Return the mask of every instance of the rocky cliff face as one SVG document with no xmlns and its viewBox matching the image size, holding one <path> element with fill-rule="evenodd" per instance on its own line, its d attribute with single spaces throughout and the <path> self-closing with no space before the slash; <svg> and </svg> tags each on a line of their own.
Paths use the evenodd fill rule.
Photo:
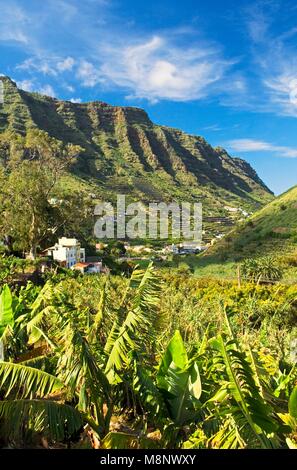
<svg viewBox="0 0 297 470">
<path fill-rule="evenodd" d="M 0 106 L 0 132 L 8 129 L 24 135 L 29 128 L 36 127 L 63 141 L 80 145 L 83 150 L 74 172 L 77 176 L 93 183 L 108 193 L 113 192 L 126 193 L 144 200 L 162 200 L 183 199 L 196 201 L 201 200 L 209 211 L 215 213 L 221 210 L 226 204 L 253 209 L 272 199 L 272 194 L 248 163 L 238 158 L 231 158 L 224 149 L 211 147 L 202 137 L 187 134 L 179 130 L 153 124 L 144 110 L 137 108 L 112 106 L 99 101 L 87 103 L 77 104 L 19 90 L 14 82 L 6 77 L 0 77 L 4 87 L 4 105 Z"/>
</svg>

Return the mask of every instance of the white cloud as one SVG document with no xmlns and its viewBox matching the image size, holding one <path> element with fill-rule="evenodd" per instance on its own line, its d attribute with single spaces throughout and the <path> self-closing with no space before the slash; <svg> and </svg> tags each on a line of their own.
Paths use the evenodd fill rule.
<svg viewBox="0 0 297 470">
<path fill-rule="evenodd" d="M 30 22 L 30 17 L 25 13 L 23 9 L 13 2 L 7 3 L 9 2 L 1 2 L 0 30 L 0 41 L 11 42 L 15 42 L 20 43 L 24 45 L 28 44 L 29 40 L 27 33 L 27 27 Z"/>
<path fill-rule="evenodd" d="M 78 79 L 82 86 L 121 89 L 129 98 L 144 99 L 154 102 L 161 100 L 186 101 L 197 100 L 212 96 L 232 95 L 245 92 L 245 83 L 243 79 L 235 80 L 231 67 L 237 61 L 226 59 L 220 47 L 201 39 L 202 35 L 197 27 L 177 27 L 173 29 L 159 30 L 156 34 L 142 31 L 125 18 L 119 18 L 111 6 L 113 2 L 106 0 L 87 0 L 81 4 L 76 0 L 48 0 L 48 6 L 41 12 L 35 10 L 30 2 L 19 1 L 22 8 L 18 7 L 19 20 L 15 20 L 11 14 L 11 19 L 6 25 L 8 30 L 24 35 L 27 45 L 20 48 L 30 57 L 16 68 L 22 73 L 21 80 L 34 77 L 37 83 L 40 74 L 49 77 L 45 81 L 52 83 L 54 88 L 61 87 L 67 89 L 62 80 L 64 74 L 73 73 L 73 79 Z M 17 0 L 11 0 L 11 4 L 19 4 Z M 69 93 L 73 96 L 74 92 L 68 89 Z M 57 58 L 56 50 L 60 51 Z"/>
<path fill-rule="evenodd" d="M 226 72 L 234 62 L 224 60 L 217 49 L 202 45 L 191 48 L 179 47 L 166 37 L 155 36 L 149 40 L 135 45 L 109 47 L 103 52 L 104 59 L 98 70 L 90 67 L 86 74 L 89 78 L 89 85 L 96 84 L 96 77 L 105 78 L 106 82 L 123 88 L 130 92 L 131 96 L 138 98 L 145 98 L 151 101 L 157 101 L 161 99 L 168 99 L 178 101 L 185 101 L 199 99 L 208 95 L 212 86 L 217 82 L 223 79 Z"/>
<path fill-rule="evenodd" d="M 24 43 L 22 44 L 27 44 L 29 40 L 28 39 L 26 35 L 21 31 L 8 31 L 4 32 L 3 30 L 1 31 L 0 32 L 0 41 L 15 42 Z"/>
<path fill-rule="evenodd" d="M 72 98 L 69 100 L 73 103 L 81 103 L 82 101 L 82 99 L 80 98 Z"/>
<path fill-rule="evenodd" d="M 72 57 L 60 58 L 53 58 L 45 59 L 37 57 L 32 57 L 27 59 L 16 67 L 17 70 L 22 70 L 30 72 L 38 71 L 36 72 L 46 75 L 52 76 L 56 76 L 61 73 L 67 72 L 72 70 L 76 61 Z"/>
<path fill-rule="evenodd" d="M 91 63 L 85 60 L 82 60 L 79 65 L 77 71 L 76 75 L 77 77 L 81 82 L 83 86 L 88 87 L 93 87 L 99 83 L 104 81 L 104 80 L 100 71 Z"/>
<path fill-rule="evenodd" d="M 64 84 L 64 87 L 68 92 L 73 93 L 75 91 L 75 87 L 71 85 L 67 84 Z"/>
<path fill-rule="evenodd" d="M 297 117 L 297 66 L 295 74 L 292 70 L 281 74 L 275 77 L 269 77 L 264 80 L 264 84 L 268 89 L 270 97 L 271 102 L 277 105 L 280 109 L 282 114 Z"/>
<path fill-rule="evenodd" d="M 263 90 L 262 95 L 262 99 L 259 107 L 264 111 L 274 112 L 278 114 L 297 117 L 297 53 L 296 42 L 297 28 L 295 27 L 283 31 L 276 35 L 273 31 L 274 22 L 277 18 L 280 26 L 283 12 L 280 2 L 268 0 L 257 4 L 249 10 L 247 25 L 250 36 L 252 40 L 252 53 L 255 63 L 255 70 Z M 289 7 L 285 14 L 290 14 Z"/>
<path fill-rule="evenodd" d="M 212 124 L 214 125 L 210 125 L 202 128 L 202 130 L 207 131 L 219 132 L 223 130 L 223 126 L 222 128 L 221 126 L 217 124 Z"/>
<path fill-rule="evenodd" d="M 285 146 L 274 145 L 274 144 L 268 142 L 255 140 L 251 139 L 239 139 L 235 140 L 227 141 L 226 146 L 231 150 L 237 152 L 271 152 L 276 154 L 276 156 L 290 158 L 297 158 L 297 149 Z"/>
<path fill-rule="evenodd" d="M 35 91 L 43 95 L 49 96 L 51 97 L 55 97 L 56 95 L 54 88 L 49 84 L 41 85 L 37 83 L 33 80 L 27 79 L 28 80 L 18 81 L 16 82 L 18 87 L 23 90 L 26 91 L 31 92 Z"/>
<path fill-rule="evenodd" d="M 57 70 L 61 72 L 70 71 L 72 70 L 75 63 L 75 60 L 71 57 L 67 57 L 67 58 L 61 61 L 60 61 L 56 64 Z"/>
<path fill-rule="evenodd" d="M 17 84 L 18 88 L 22 89 L 22 90 L 30 92 L 34 91 L 34 81 L 29 79 L 28 79 L 21 81 L 17 81 Z"/>
<path fill-rule="evenodd" d="M 52 86 L 48 84 L 45 85 L 41 87 L 37 90 L 40 94 L 52 97 L 55 97 L 55 92 Z"/>
<path fill-rule="evenodd" d="M 266 0 L 265 5 L 262 1 L 262 5 L 257 2 L 248 7 L 247 12 L 248 13 L 247 18 L 248 19 L 247 23 L 247 27 L 249 35 L 253 42 L 257 43 L 261 42 L 265 42 L 269 30 L 271 18 L 270 17 L 270 8 L 268 8 L 273 6 L 271 2 L 267 1 Z"/>
<path fill-rule="evenodd" d="M 56 69 L 55 64 L 52 64 L 47 60 L 36 58 L 31 57 L 15 67 L 17 68 L 15 69 L 20 70 L 27 71 L 31 73 L 36 71 L 41 74 L 46 75 L 53 76 L 57 76 L 57 72 Z"/>
</svg>

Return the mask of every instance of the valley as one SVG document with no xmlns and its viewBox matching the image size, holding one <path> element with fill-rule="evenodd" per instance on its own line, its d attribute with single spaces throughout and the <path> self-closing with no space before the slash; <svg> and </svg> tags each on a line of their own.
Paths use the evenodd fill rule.
<svg viewBox="0 0 297 470">
<path fill-rule="evenodd" d="M 296 407 L 297 257 L 296 186 L 276 198 L 247 162 L 230 156 L 224 149 L 211 147 L 204 138 L 152 123 L 144 110 L 112 106 L 102 102 L 74 103 L 20 90 L 9 77 L 0 77 L 4 92 L 4 103 L 0 108 L 0 204 L 2 216 L 0 224 L 0 446 L 16 448 L 83 449 L 262 449 L 297 448 Z M 115 203 L 118 194 L 125 194 L 129 202 L 203 202 L 203 237 L 200 245 L 171 237 L 167 239 L 96 239 L 92 231 L 94 223 L 94 205 L 105 202 Z"/>
</svg>

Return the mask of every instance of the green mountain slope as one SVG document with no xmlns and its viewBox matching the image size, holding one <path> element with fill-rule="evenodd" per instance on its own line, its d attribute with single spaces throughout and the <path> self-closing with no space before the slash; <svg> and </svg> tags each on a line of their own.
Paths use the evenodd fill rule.
<svg viewBox="0 0 297 470">
<path fill-rule="evenodd" d="M 224 258 L 241 257 L 251 256 L 255 254 L 276 254 L 289 253 L 293 251 L 297 248 L 297 219 L 296 215 L 297 209 L 297 185 L 278 197 L 256 213 L 208 250 L 206 256 L 215 255 L 223 255 Z"/>
<path fill-rule="evenodd" d="M 117 193 L 129 194 L 133 199 L 140 199 L 144 201 L 162 201 L 183 200 L 203 202 L 204 213 L 208 215 L 226 214 L 224 206 L 240 207 L 251 212 L 272 199 L 272 194 L 248 163 L 238 158 L 231 158 L 224 149 L 211 147 L 202 137 L 187 134 L 179 130 L 153 124 L 144 110 L 136 108 L 112 106 L 99 101 L 80 104 L 73 103 L 19 90 L 14 82 L 7 77 L 0 77 L 4 87 L 4 105 L 0 105 L 0 132 L 8 129 L 23 134 L 32 127 L 36 127 L 65 142 L 81 145 L 83 151 L 72 173 L 70 184 L 80 184 L 93 192 L 100 198 L 113 200 Z"/>
</svg>

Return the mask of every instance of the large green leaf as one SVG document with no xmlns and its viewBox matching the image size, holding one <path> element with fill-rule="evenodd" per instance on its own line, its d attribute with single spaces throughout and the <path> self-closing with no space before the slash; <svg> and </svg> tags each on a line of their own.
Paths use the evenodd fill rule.
<svg viewBox="0 0 297 470">
<path fill-rule="evenodd" d="M 61 441 L 69 437 L 83 426 L 83 419 L 80 413 L 75 409 L 68 405 L 62 404 L 49 400 L 35 400 L 6 400 L 0 401 L 0 418 L 2 431 L 6 438 L 17 439 L 22 438 L 22 434 L 26 431 L 30 430 L 34 433 L 41 433 L 57 441 Z"/>
<path fill-rule="evenodd" d="M 11 395 L 17 398 L 23 398 L 42 397 L 54 392 L 63 388 L 63 383 L 56 377 L 41 370 L 26 366 L 22 364 L 18 364 L 6 362 L 0 362 L 0 386 L 6 397 Z"/>
<path fill-rule="evenodd" d="M 198 365 L 195 361 L 192 366 L 189 370 L 189 391 L 192 396 L 197 399 L 199 399 L 201 395 L 202 391 L 202 387 Z"/>
<path fill-rule="evenodd" d="M 162 394 L 166 404 L 170 418 L 177 425 L 182 425 L 191 420 L 195 421 L 196 414 L 200 407 L 199 399 L 201 395 L 201 382 L 197 362 L 188 360 L 187 354 L 180 332 L 176 331 L 167 348 L 161 360 L 157 375 L 157 385 Z"/>
<path fill-rule="evenodd" d="M 226 375 L 228 380 L 225 381 L 225 389 L 237 404 L 238 408 L 234 407 L 233 412 L 234 419 L 240 424 L 239 429 L 249 426 L 250 430 L 262 447 L 271 447 L 270 442 L 265 433 L 271 433 L 277 431 L 278 427 L 278 423 L 273 416 L 272 409 L 265 401 L 262 397 L 249 363 L 244 353 L 238 350 L 233 340 L 225 343 L 221 335 L 216 338 L 209 341 L 214 350 L 218 351 L 220 356 L 214 358 L 214 370 L 220 369 L 224 366 Z M 224 387 L 222 387 L 221 392 L 223 391 Z"/>
<path fill-rule="evenodd" d="M 166 373 L 170 367 L 170 366 L 174 364 L 176 368 L 183 369 L 187 366 L 188 362 L 188 358 L 187 354 L 180 332 L 176 331 L 174 334 L 167 347 L 164 355 L 163 355 L 158 374 L 159 378 L 162 378 Z"/>
<path fill-rule="evenodd" d="M 2 290 L 0 297 L 0 341 L 8 325 L 13 326 L 14 322 L 14 316 L 12 304 L 12 295 L 10 289 L 8 285 L 5 285 Z"/>
<path fill-rule="evenodd" d="M 290 396 L 289 401 L 288 408 L 289 406 L 289 412 L 292 417 L 297 419 L 297 385 L 293 390 Z"/>
</svg>

